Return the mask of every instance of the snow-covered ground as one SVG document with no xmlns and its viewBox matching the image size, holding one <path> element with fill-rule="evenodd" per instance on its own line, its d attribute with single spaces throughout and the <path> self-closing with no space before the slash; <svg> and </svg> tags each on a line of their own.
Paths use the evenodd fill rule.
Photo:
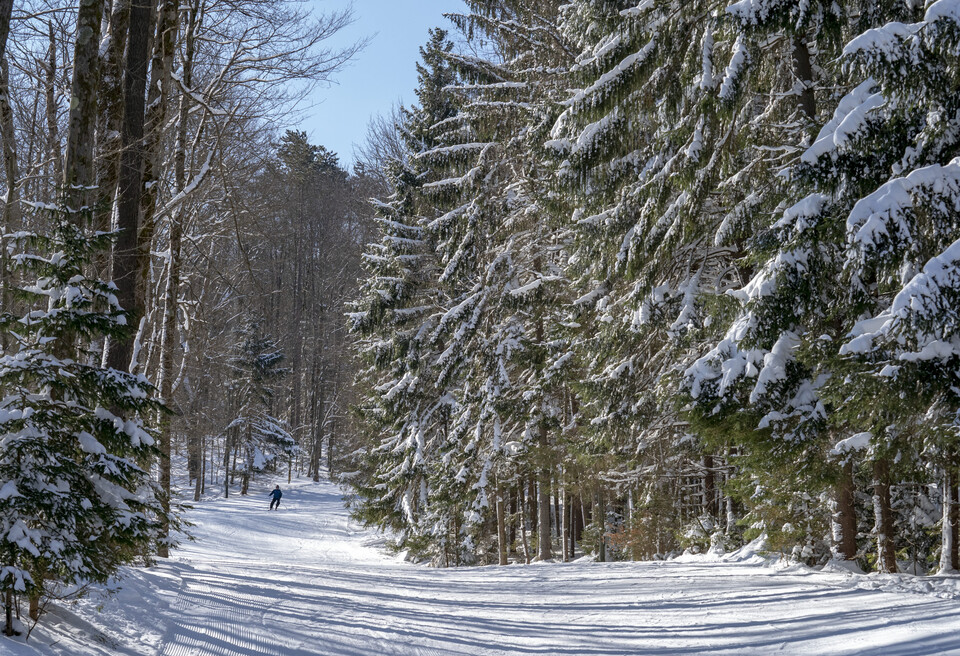
<svg viewBox="0 0 960 656">
<path fill-rule="evenodd" d="M 887 656 L 960 654 L 960 587 L 956 581 L 864 576 L 771 567 L 757 557 L 724 560 L 701 557 L 662 563 L 578 563 L 440 570 L 401 562 L 377 549 L 376 536 L 351 523 L 335 485 L 303 481 L 286 487 L 280 512 L 267 511 L 269 485 L 252 489 L 253 496 L 205 501 L 188 513 L 197 541 L 184 545 L 170 561 L 150 570 L 129 570 L 120 591 L 106 599 L 90 598 L 47 614 L 27 644 L 0 637 L 0 656 L 86 656 L 114 654 L 133 656 L 231 656 L 536 654 L 550 656 L 752 654 L 872 654 Z"/>
</svg>

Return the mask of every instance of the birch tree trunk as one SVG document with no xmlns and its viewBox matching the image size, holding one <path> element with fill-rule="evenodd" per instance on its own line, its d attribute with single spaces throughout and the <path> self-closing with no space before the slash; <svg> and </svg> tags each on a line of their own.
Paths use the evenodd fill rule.
<svg viewBox="0 0 960 656">
<path fill-rule="evenodd" d="M 954 559 L 954 523 L 953 519 L 954 511 L 953 489 L 955 476 L 946 467 L 943 474 L 942 491 L 942 504 L 941 549 L 938 573 L 945 574 L 955 573 L 957 564 Z"/>
</svg>

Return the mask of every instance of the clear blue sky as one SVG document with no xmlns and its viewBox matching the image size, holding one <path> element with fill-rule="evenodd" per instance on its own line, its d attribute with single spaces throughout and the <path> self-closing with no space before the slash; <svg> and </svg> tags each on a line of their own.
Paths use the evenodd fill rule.
<svg viewBox="0 0 960 656">
<path fill-rule="evenodd" d="M 372 35 L 371 44 L 335 76 L 337 84 L 316 89 L 311 99 L 314 105 L 306 110 L 306 117 L 299 127 L 308 133 L 311 143 L 322 145 L 338 154 L 343 165 L 353 165 L 353 142 L 362 143 L 370 116 L 388 111 L 398 100 L 410 105 L 416 99 L 414 93 L 417 82 L 415 65 L 419 59 L 418 48 L 426 42 L 429 28 L 439 26 L 449 29 L 451 25 L 443 16 L 443 12 L 460 12 L 466 10 L 461 0 L 353 0 L 355 22 L 338 34 L 332 45 L 344 45 Z M 349 0 L 314 0 L 315 11 L 322 12 L 340 9 L 350 4 Z"/>
</svg>

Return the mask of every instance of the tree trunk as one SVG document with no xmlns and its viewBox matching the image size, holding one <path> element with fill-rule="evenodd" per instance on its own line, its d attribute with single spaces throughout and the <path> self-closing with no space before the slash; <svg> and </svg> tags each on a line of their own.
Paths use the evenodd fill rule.
<svg viewBox="0 0 960 656">
<path fill-rule="evenodd" d="M 137 301 L 136 306 L 146 312 L 150 265 L 150 258 L 156 226 L 157 200 L 159 196 L 159 179 L 162 166 L 162 137 L 169 101 L 175 49 L 179 24 L 179 0 L 161 0 L 157 21 L 147 101 L 143 139 L 143 171 L 139 199 L 140 222 L 136 241 L 135 292 Z"/>
<path fill-rule="evenodd" d="M 599 557 L 599 562 L 606 562 L 606 498 L 602 489 L 597 492 L 597 516 L 593 520 L 599 522 L 599 535 L 598 539 Z"/>
<path fill-rule="evenodd" d="M 942 485 L 942 504 L 941 549 L 939 567 L 939 573 L 943 574 L 954 573 L 957 565 L 954 555 L 954 506 L 953 491 L 955 475 L 951 473 L 949 469 L 945 468 Z"/>
<path fill-rule="evenodd" d="M 563 562 L 570 562 L 572 554 L 569 549 L 570 537 L 571 533 L 570 520 L 572 517 L 572 510 L 570 502 L 570 495 L 568 495 L 564 485 L 562 493 L 563 501 L 561 509 L 562 514 L 561 517 L 560 536 L 561 546 L 561 557 Z"/>
<path fill-rule="evenodd" d="M 736 515 L 734 511 L 733 500 L 730 496 L 724 494 L 725 511 L 726 515 L 725 530 L 725 535 L 731 535 L 733 530 L 736 525 Z"/>
<path fill-rule="evenodd" d="M 498 541 L 499 565 L 503 566 L 508 564 L 508 550 L 503 491 L 502 486 L 498 483 L 496 489 L 497 498 L 496 501 L 497 527 Z"/>
<path fill-rule="evenodd" d="M 338 425 L 335 420 L 330 426 L 330 430 L 326 432 L 327 440 L 327 454 L 328 476 L 329 480 L 334 480 L 334 470 L 335 472 L 334 461 L 335 454 L 334 447 L 334 437 L 338 432 Z"/>
<path fill-rule="evenodd" d="M 537 485 L 535 477 L 531 476 L 527 481 L 527 488 L 525 492 L 526 500 L 526 506 L 525 507 L 529 524 L 528 527 L 531 531 L 538 532 L 538 518 L 537 495 Z"/>
<path fill-rule="evenodd" d="M 953 485 L 951 495 L 952 500 L 951 507 L 951 525 L 952 529 L 951 550 L 951 557 L 955 570 L 960 564 L 960 534 L 960 502 L 960 488 L 957 483 L 956 470 L 952 476 Z"/>
<path fill-rule="evenodd" d="M 453 540 L 455 560 L 455 564 L 457 567 L 461 566 L 461 544 L 459 531 L 460 527 L 459 519 L 460 515 L 458 511 L 455 510 L 453 517 Z"/>
<path fill-rule="evenodd" d="M 241 496 L 247 496 L 249 487 L 249 481 L 252 471 L 253 464 L 252 441 L 252 427 L 250 421 L 248 420 L 245 427 L 244 445 L 245 455 L 245 462 L 241 479 Z"/>
<path fill-rule="evenodd" d="M 20 218 L 19 193 L 18 185 L 19 169 L 13 111 L 9 101 L 9 66 L 6 57 L 0 57 L 0 137 L 3 145 L 4 173 L 6 192 L 3 211 L 3 229 L 9 232 L 14 232 L 19 228 Z M 4 303 L 4 309 L 10 306 Z"/>
<path fill-rule="evenodd" d="M 517 516 L 519 524 L 519 528 L 521 535 L 521 541 L 525 563 L 528 564 L 531 562 L 531 557 L 527 535 L 526 524 L 525 501 L 522 480 L 518 486 L 518 499 L 520 511 Z"/>
<path fill-rule="evenodd" d="M 230 469 L 230 480 L 231 484 L 235 484 L 235 477 L 237 470 L 237 462 L 241 448 L 240 440 L 238 435 L 236 435 L 236 439 L 234 440 L 232 452 L 232 465 Z"/>
<path fill-rule="evenodd" d="M 2 139 L 6 194 L 3 200 L 2 224 L 0 224 L 0 232 L 13 233 L 19 229 L 20 219 L 20 211 L 18 193 L 18 160 L 13 113 L 9 96 L 9 66 L 4 53 L 8 34 L 12 4 L 12 0 L 0 0 L 0 135 Z M 3 312 L 10 312 L 12 305 L 10 255 L 5 246 L 0 251 L 0 286 L 2 290 L 0 297 L 0 306 Z M 8 346 L 9 334 L 4 330 L 0 340 L 0 347 L 5 351 Z"/>
<path fill-rule="evenodd" d="M 798 105 L 808 119 L 812 120 L 816 119 L 816 106 L 815 101 L 813 73 L 808 45 L 804 36 L 796 35 L 793 41 L 793 60 L 794 72 L 799 82 L 803 85 L 798 96 Z"/>
<path fill-rule="evenodd" d="M 836 488 L 836 509 L 834 542 L 837 554 L 845 560 L 854 560 L 857 555 L 857 524 L 854 493 L 853 464 L 850 460 L 843 465 L 840 476 L 840 480 Z"/>
<path fill-rule="evenodd" d="M 5 591 L 4 600 L 5 618 L 4 635 L 9 637 L 14 635 L 15 633 L 13 626 L 13 614 L 14 598 L 12 589 L 9 589 Z"/>
<path fill-rule="evenodd" d="M 192 106 L 192 96 L 184 91 L 180 96 L 180 103 L 174 161 L 176 192 L 183 193 L 187 184 L 186 161 L 186 154 L 187 128 L 189 121 L 189 116 Z M 194 63 L 196 34 L 199 18 L 198 0 L 189 8 L 189 17 L 184 38 L 185 45 L 182 66 L 181 81 L 185 89 L 192 89 L 193 83 L 192 71 Z M 198 129 L 198 139 L 203 127 Z"/>
<path fill-rule="evenodd" d="M 320 468 L 322 452 L 323 430 L 325 406 L 324 395 L 318 384 L 315 394 L 316 394 L 315 404 L 316 412 L 315 420 L 312 429 L 314 433 L 311 458 L 311 469 L 313 473 L 313 482 L 320 482 Z"/>
<path fill-rule="evenodd" d="M 172 406 L 174 363 L 174 344 L 176 344 L 177 315 L 180 269 L 180 254 L 182 235 L 182 225 L 178 213 L 171 217 L 168 271 L 164 302 L 164 312 L 162 322 L 160 353 L 159 390 L 162 402 L 168 406 Z M 161 452 L 159 465 L 161 490 L 164 494 L 162 503 L 165 514 L 169 512 L 169 501 L 171 489 L 171 416 L 165 413 L 160 417 L 159 448 Z M 169 528 L 167 518 L 163 517 L 161 521 L 160 536 L 166 538 Z M 167 549 L 162 543 L 158 553 L 159 557 L 169 557 Z"/>
<path fill-rule="evenodd" d="M 702 464 L 704 469 L 703 486 L 703 512 L 715 519 L 717 518 L 719 513 L 716 494 L 716 480 L 714 468 L 715 466 L 713 455 L 705 454 L 702 460 Z"/>
<path fill-rule="evenodd" d="M 194 501 L 199 501 L 203 492 L 204 481 L 206 464 L 204 440 L 202 434 L 197 433 L 196 442 L 198 448 L 199 464 L 197 479 L 195 483 L 194 494 Z"/>
<path fill-rule="evenodd" d="M 551 530 L 551 510 L 550 477 L 547 471 L 541 470 L 538 485 L 538 548 L 537 561 L 544 561 L 552 559 Z"/>
<path fill-rule="evenodd" d="M 517 531 L 515 519 L 517 511 L 517 500 L 514 488 L 511 486 L 508 491 L 507 504 L 508 502 L 507 511 L 508 519 L 507 523 L 508 537 L 509 544 L 513 545 L 517 545 Z"/>
<path fill-rule="evenodd" d="M 579 497 L 575 495 L 570 495 L 570 508 L 569 512 L 570 516 L 569 525 L 569 545 L 568 550 L 570 559 L 573 560 L 576 556 L 576 545 L 578 537 L 578 515 Z"/>
<path fill-rule="evenodd" d="M 150 2 L 146 0 L 132 0 L 130 10 L 124 83 L 124 105 L 122 131 L 122 148 L 117 195 L 117 240 L 114 246 L 112 265 L 112 278 L 117 287 L 116 295 L 120 304 L 129 314 L 128 326 L 136 326 L 143 313 L 142 304 L 138 304 L 136 295 L 137 267 L 137 237 L 139 222 L 139 207 L 143 157 L 142 144 L 144 121 L 144 98 L 147 69 L 147 51 L 150 23 Z M 109 347 L 107 363 L 112 369 L 130 371 L 135 337 L 132 332 Z"/>
<path fill-rule="evenodd" d="M 223 462 L 224 472 L 224 497 L 229 499 L 230 471 L 230 460 L 232 448 L 231 440 L 232 441 L 231 435 L 236 428 L 230 428 L 227 432 L 224 445 L 224 458 Z"/>
<path fill-rule="evenodd" d="M 47 157 L 52 165 L 52 176 L 56 185 L 62 184 L 63 176 L 59 131 L 57 119 L 56 86 L 56 77 L 57 67 L 55 34 L 52 22 L 48 22 L 49 40 L 49 45 L 45 67 L 44 89 L 45 93 L 47 129 Z M 54 199 L 58 195 L 54 189 Z"/>
<path fill-rule="evenodd" d="M 874 463 L 873 498 L 875 517 L 875 529 L 877 548 L 877 571 L 888 573 L 896 573 L 897 571 L 894 537 L 893 515 L 891 503 L 889 464 L 885 457 L 879 457 Z"/>
<path fill-rule="evenodd" d="M 98 89 L 99 103 L 99 123 L 97 131 L 97 197 L 95 211 L 95 229 L 99 231 L 110 230 L 114 195 L 117 189 L 123 144 L 122 139 L 124 111 L 123 62 L 129 28 L 131 0 L 113 0 L 108 23 L 108 32 L 102 48 L 101 79 Z M 106 277 L 107 262 L 97 262 L 98 275 Z"/>
<path fill-rule="evenodd" d="M 560 511 L 560 488 L 559 481 L 554 478 L 551 482 L 552 491 L 551 524 L 551 530 L 552 534 L 559 535 L 560 531 L 561 518 Z"/>
<path fill-rule="evenodd" d="M 80 0 L 77 22 L 77 35 L 75 44 L 67 141 L 64 170 L 64 191 L 68 207 L 74 211 L 90 205 L 93 199 L 91 188 L 94 184 L 94 134 L 97 116 L 97 94 L 99 79 L 99 52 L 101 24 L 104 4 L 104 0 Z"/>
<path fill-rule="evenodd" d="M 5 54 L 9 33 L 12 16 L 13 0 L 0 0 L 0 60 L 6 59 Z"/>
<path fill-rule="evenodd" d="M 583 532 L 592 522 L 593 517 L 592 498 L 590 504 L 583 503 L 582 495 L 579 500 L 580 511 L 579 524 L 577 535 L 577 540 L 582 541 Z"/>
</svg>

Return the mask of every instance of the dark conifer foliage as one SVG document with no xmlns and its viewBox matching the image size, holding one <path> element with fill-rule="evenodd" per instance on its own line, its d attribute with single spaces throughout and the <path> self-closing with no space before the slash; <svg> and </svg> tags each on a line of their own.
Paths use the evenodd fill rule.
<svg viewBox="0 0 960 656">
<path fill-rule="evenodd" d="M 351 319 L 371 368 L 359 382 L 371 440 L 359 476 L 358 516 L 398 531 L 399 543 L 442 564 L 561 558 L 583 551 L 600 557 L 658 557 L 686 547 L 725 549 L 762 535 L 767 546 L 813 564 L 837 557 L 889 572 L 904 566 L 901 545 L 911 544 L 909 567 L 919 571 L 956 568 L 956 338 L 953 334 L 955 206 L 956 60 L 949 56 L 960 22 L 958 3 L 834 2 L 700 2 L 579 0 L 561 3 L 467 2 L 470 12 L 449 17 L 457 29 L 450 46 L 436 32 L 419 68 L 421 102 L 444 112 L 408 111 L 397 129 L 409 139 L 407 152 L 395 158 L 394 195 L 381 206 L 383 240 L 368 253 L 367 291 Z"/>
<path fill-rule="evenodd" d="M 161 408 L 152 385 L 143 377 L 101 366 L 95 345 L 106 336 L 118 338 L 130 329 L 115 296 L 116 287 L 84 273 L 97 254 L 109 247 L 113 235 L 92 233 L 81 226 L 85 218 L 59 208 L 37 210 L 50 217 L 48 234 L 25 232 L 5 235 L 4 243 L 23 282 L 18 288 L 23 313 L 0 315 L 0 326 L 14 341 L 0 359 L 0 481 L 0 552 L 4 561 L 0 585 L 8 611 L 7 632 L 11 630 L 9 612 L 14 594 L 36 598 L 54 586 L 106 581 L 120 565 L 150 554 L 158 535 L 161 493 L 143 465 L 157 455 L 149 420 Z"/>
</svg>

